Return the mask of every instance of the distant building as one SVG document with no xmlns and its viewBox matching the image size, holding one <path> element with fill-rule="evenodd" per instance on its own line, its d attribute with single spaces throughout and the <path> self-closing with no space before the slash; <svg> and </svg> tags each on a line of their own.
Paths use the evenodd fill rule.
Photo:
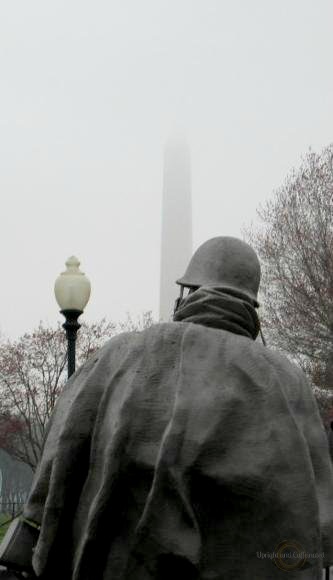
<svg viewBox="0 0 333 580">
<path fill-rule="evenodd" d="M 0 451 L 0 480 L 1 484 L 0 489 L 0 514 L 13 515 L 21 510 L 23 504 L 26 500 L 32 483 L 33 476 L 33 472 L 30 466 L 14 458 L 1 448 Z"/>
<path fill-rule="evenodd" d="M 179 287 L 175 284 L 175 280 L 183 275 L 186 266 L 192 254 L 192 215 L 190 155 L 189 148 L 182 140 L 170 140 L 165 148 L 163 186 L 162 220 L 161 260 L 160 283 L 160 320 L 168 321 L 172 315 L 175 300 L 179 293 Z"/>
</svg>

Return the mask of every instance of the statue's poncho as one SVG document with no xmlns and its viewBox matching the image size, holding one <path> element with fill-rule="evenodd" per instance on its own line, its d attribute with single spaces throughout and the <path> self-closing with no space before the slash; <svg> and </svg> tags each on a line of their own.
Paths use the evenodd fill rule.
<svg viewBox="0 0 333 580">
<path fill-rule="evenodd" d="M 320 579 L 323 565 L 333 562 L 333 475 L 327 440 L 311 390 L 302 372 L 284 357 L 255 342 L 247 336 L 190 322 L 173 322 L 156 325 L 142 332 L 122 334 L 112 339 L 73 376 L 59 399 L 51 421 L 42 457 L 24 515 L 42 524 L 33 562 L 36 573 L 46 578 L 85 580 L 157 580 L 171 578 L 223 580 Z M 271 558 L 283 541 L 299 544 L 308 555 L 301 570 L 286 572 L 275 565 Z"/>
</svg>

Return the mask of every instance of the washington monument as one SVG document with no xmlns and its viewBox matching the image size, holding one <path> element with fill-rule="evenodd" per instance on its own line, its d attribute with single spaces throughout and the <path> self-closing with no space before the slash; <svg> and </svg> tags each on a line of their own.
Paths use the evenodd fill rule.
<svg viewBox="0 0 333 580">
<path fill-rule="evenodd" d="M 178 290 L 174 280 L 182 276 L 192 254 L 192 214 L 190 153 L 189 148 L 184 140 L 176 139 L 170 139 L 165 147 L 163 185 L 162 212 L 161 268 L 160 273 L 160 319 L 167 322 L 172 315 L 174 303 L 178 295 Z"/>
</svg>

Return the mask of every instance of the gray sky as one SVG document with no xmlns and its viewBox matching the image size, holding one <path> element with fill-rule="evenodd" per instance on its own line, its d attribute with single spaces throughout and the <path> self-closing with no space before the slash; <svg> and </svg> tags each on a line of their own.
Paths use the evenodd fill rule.
<svg viewBox="0 0 333 580">
<path fill-rule="evenodd" d="M 76 253 L 92 283 L 92 295 L 84 316 L 90 321 L 104 316 L 116 320 L 123 319 L 128 311 L 135 315 L 145 310 L 158 311 L 163 146 L 171 133 L 185 131 L 192 153 L 193 213 L 194 248 L 214 235 L 241 235 L 241 228 L 255 218 L 255 208 L 272 194 L 310 146 L 317 151 L 333 140 L 333 4 L 331 0 L 120 0 L 116 1 L 54 0 L 12 0 L 0 3 L 0 118 L 1 272 L 0 330 L 13 338 L 32 329 L 43 319 L 52 324 L 61 319 L 53 293 L 54 282 L 68 256 Z"/>
</svg>

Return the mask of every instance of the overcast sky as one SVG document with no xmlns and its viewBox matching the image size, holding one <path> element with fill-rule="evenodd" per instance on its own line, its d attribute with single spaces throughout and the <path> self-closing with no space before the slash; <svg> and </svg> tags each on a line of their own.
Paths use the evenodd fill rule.
<svg viewBox="0 0 333 580">
<path fill-rule="evenodd" d="M 134 315 L 148 309 L 158 316 L 163 148 L 169 136 L 180 131 L 186 133 L 192 156 L 193 226 L 194 249 L 207 238 L 222 234 L 240 236 L 242 227 L 255 219 L 255 208 L 271 195 L 310 147 L 318 151 L 333 140 L 333 0 L 89 0 L 12 0 L 0 3 L 0 118 L 1 272 L 0 331 L 14 338 L 38 325 L 40 319 L 52 324 L 61 319 L 53 292 L 54 281 L 69 255 L 76 254 L 92 283 L 92 295 L 84 316 L 88 321 L 104 317 L 121 321 L 128 311 Z"/>
</svg>

